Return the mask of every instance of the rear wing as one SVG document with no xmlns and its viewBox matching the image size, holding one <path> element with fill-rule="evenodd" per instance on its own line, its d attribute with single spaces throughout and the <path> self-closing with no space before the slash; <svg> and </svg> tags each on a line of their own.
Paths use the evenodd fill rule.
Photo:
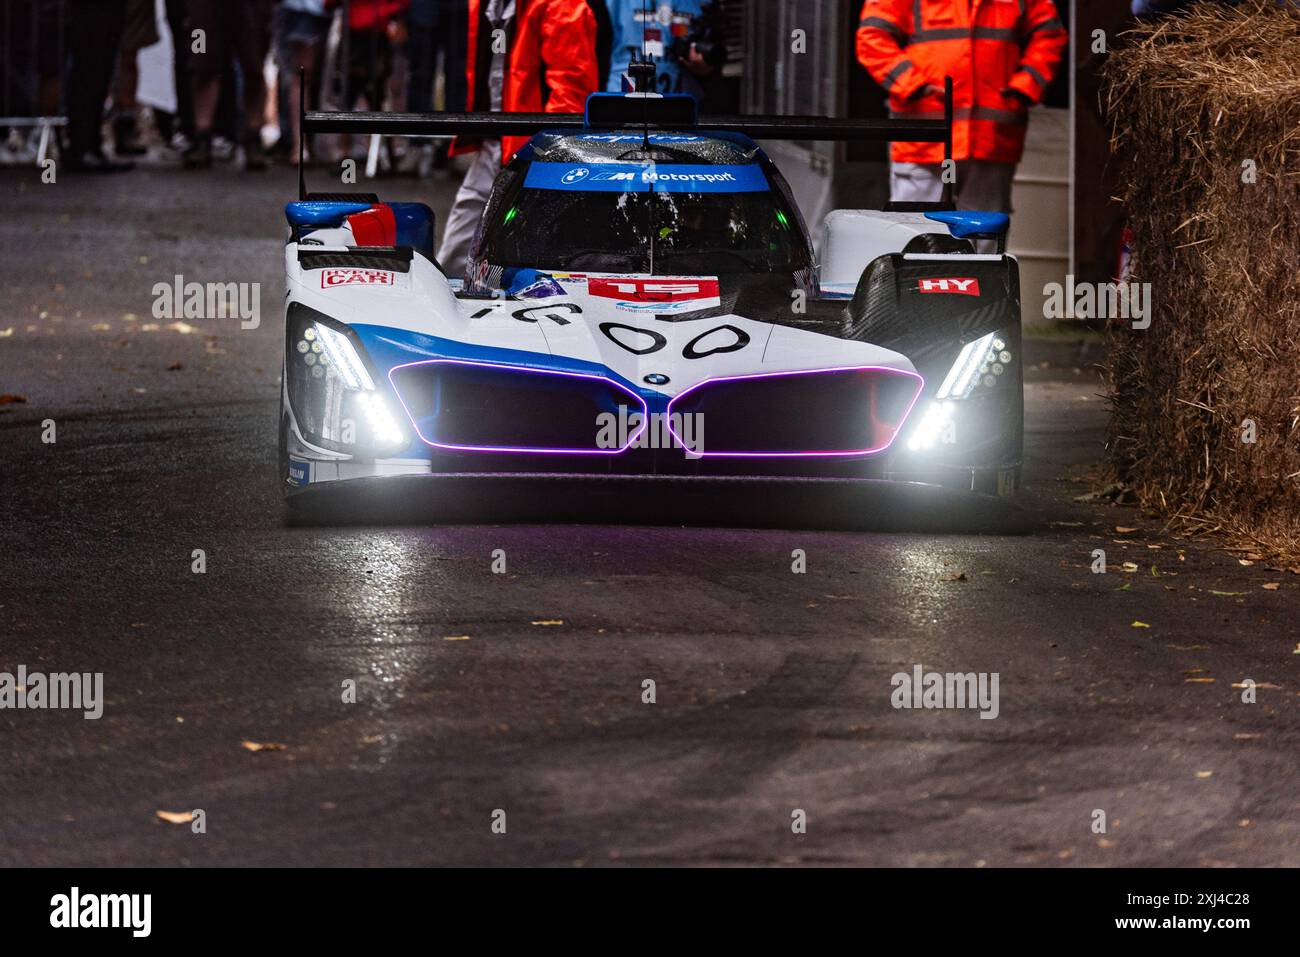
<svg viewBox="0 0 1300 957">
<path fill-rule="evenodd" d="M 446 112 L 422 113 L 348 112 L 307 111 L 300 100 L 303 132 L 417 137 L 458 136 L 492 139 L 509 136 L 530 136 L 544 130 L 665 132 L 702 131 L 740 133 L 755 139 L 809 141 L 870 141 L 943 143 L 945 160 L 952 158 L 953 94 L 952 77 L 944 77 L 944 119 L 849 119 L 818 116 L 749 115 L 745 116 L 699 116 L 683 114 L 678 101 L 690 98 L 649 96 L 645 94 L 592 94 L 586 113 L 554 113 Z M 300 199 L 307 196 L 302 179 L 300 162 Z M 945 183 L 945 207 L 951 208 L 948 198 L 949 186 Z"/>
</svg>

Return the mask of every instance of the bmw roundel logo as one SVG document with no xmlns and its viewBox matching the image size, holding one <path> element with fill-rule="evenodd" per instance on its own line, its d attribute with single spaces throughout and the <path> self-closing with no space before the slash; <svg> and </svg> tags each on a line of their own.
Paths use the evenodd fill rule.
<svg viewBox="0 0 1300 957">
<path fill-rule="evenodd" d="M 590 169 L 583 167 L 578 167 L 568 171 L 562 176 L 561 180 L 563 184 L 568 185 L 585 180 L 590 174 Z"/>
<path fill-rule="evenodd" d="M 662 385 L 667 384 L 670 380 L 668 376 L 660 373 L 652 373 L 644 376 L 642 381 L 652 385 Z"/>
</svg>

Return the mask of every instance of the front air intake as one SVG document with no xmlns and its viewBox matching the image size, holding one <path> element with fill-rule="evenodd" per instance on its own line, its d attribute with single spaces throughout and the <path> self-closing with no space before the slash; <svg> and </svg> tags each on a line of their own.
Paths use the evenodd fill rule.
<svg viewBox="0 0 1300 957">
<path fill-rule="evenodd" d="M 700 455 L 743 457 L 866 456 L 889 448 L 924 386 L 920 374 L 886 367 L 857 367 L 835 369 L 770 373 L 709 379 L 684 391 L 669 401 L 667 418 L 670 424 L 681 420 L 676 416 L 696 416 L 705 437 Z"/>
<path fill-rule="evenodd" d="M 644 424 L 648 410 L 645 401 L 632 389 L 599 375 L 455 359 L 435 359 L 393 367 L 388 377 L 420 439 L 432 447 L 456 451 L 555 454 L 618 454 L 636 440 L 645 425 L 621 437 L 621 443 L 603 442 L 603 423 L 638 415 Z"/>
</svg>

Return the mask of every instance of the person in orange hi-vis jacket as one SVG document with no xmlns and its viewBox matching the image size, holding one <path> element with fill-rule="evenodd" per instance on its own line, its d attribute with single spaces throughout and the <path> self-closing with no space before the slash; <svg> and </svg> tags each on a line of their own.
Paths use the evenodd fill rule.
<svg viewBox="0 0 1300 957">
<path fill-rule="evenodd" d="M 604 0 L 469 0 L 468 54 L 467 59 L 468 101 L 464 108 L 475 111 L 579 113 L 584 110 L 587 95 L 602 88 L 597 42 L 597 18 L 591 5 Z M 450 277 L 464 274 L 468 251 L 497 173 L 529 139 L 524 136 L 472 143 L 458 137 L 452 153 L 478 151 L 450 211 L 437 257 Z"/>
<path fill-rule="evenodd" d="M 889 95 L 890 115 L 916 119 L 943 119 L 945 77 L 952 77 L 954 92 L 953 158 L 956 162 L 953 198 L 959 208 L 1009 212 L 1012 175 L 1023 151 L 1029 107 L 1039 102 L 1061 61 L 1068 35 L 1052 0 L 866 0 L 856 36 L 856 57 Z M 938 201 L 942 194 L 943 143 L 893 143 L 891 158 L 891 199 L 895 201 Z"/>
</svg>

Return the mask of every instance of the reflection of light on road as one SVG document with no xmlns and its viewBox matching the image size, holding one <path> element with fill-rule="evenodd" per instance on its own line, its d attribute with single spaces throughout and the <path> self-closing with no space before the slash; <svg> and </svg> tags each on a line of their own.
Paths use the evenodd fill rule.
<svg viewBox="0 0 1300 957">
<path fill-rule="evenodd" d="M 961 670 L 1001 671 L 1006 662 L 998 660 L 998 649 L 1004 646 L 995 637 L 1014 626 L 1015 614 L 1008 615 L 1009 608 L 990 606 L 983 572 L 999 549 L 1006 548 L 998 539 L 962 535 L 936 538 L 927 537 L 905 538 L 891 542 L 883 557 L 878 551 L 865 557 L 868 568 L 879 569 L 879 575 L 888 581 L 888 591 L 897 608 L 894 618 L 901 626 L 890 634 L 892 659 L 897 665 L 922 663 L 928 666 L 949 663 Z"/>
<path fill-rule="evenodd" d="M 961 590 L 962 583 L 948 580 L 962 570 L 949 548 L 930 540 L 920 540 L 900 543 L 896 553 L 898 580 L 897 594 L 900 603 L 914 623 L 925 625 L 946 625 L 957 622 L 964 594 Z"/>
<path fill-rule="evenodd" d="M 422 539 L 421 532 L 368 530 L 354 538 L 331 541 L 328 545 L 330 566 L 318 570 L 326 579 L 320 583 L 326 606 L 314 644 L 317 656 L 328 657 L 327 669 L 357 681 L 357 703 L 342 707 L 359 709 L 354 728 L 366 762 L 386 763 L 400 745 L 400 727 L 392 718 L 401 700 L 427 683 L 438 644 L 438 626 L 429 624 L 430 597 L 449 592 L 445 562 L 436 561 L 437 544 Z"/>
<path fill-rule="evenodd" d="M 416 545 L 405 537 L 396 535 L 379 535 L 359 542 L 361 554 L 348 563 L 351 573 L 337 589 L 341 612 L 369 630 L 368 639 L 376 645 L 392 645 L 407 635 L 405 627 L 410 617 L 404 614 L 414 584 L 411 580 L 418 555 Z M 385 674 L 376 672 L 376 677 L 388 682 L 400 677 L 397 673 Z"/>
</svg>

